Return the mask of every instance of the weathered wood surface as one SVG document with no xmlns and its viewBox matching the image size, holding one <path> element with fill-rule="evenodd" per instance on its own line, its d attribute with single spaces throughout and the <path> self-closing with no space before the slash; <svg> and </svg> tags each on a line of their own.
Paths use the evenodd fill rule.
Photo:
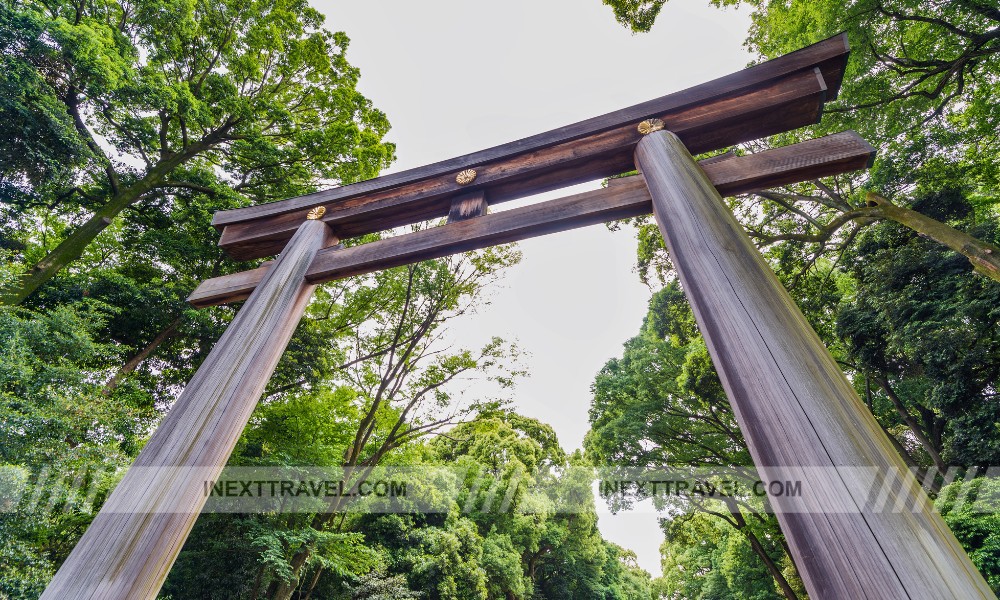
<svg viewBox="0 0 1000 600">
<path fill-rule="evenodd" d="M 648 214 L 652 209 L 646 186 L 634 178 L 612 179 L 608 188 L 472 219 L 477 224 L 455 227 L 455 221 L 441 227 L 403 235 L 343 250 L 320 252 L 309 276 L 315 281 L 324 281 L 480 248 L 597 223 L 612 219 Z M 726 155 L 700 161 L 701 165 L 721 194 L 729 195 L 861 169 L 869 165 L 875 150 L 855 133 L 850 131 L 741 157 Z M 242 300 L 251 292 L 266 272 L 263 268 L 206 280 L 187 299 L 193 306 L 202 307 Z M 472 194 L 461 197 L 472 201 L 481 196 Z"/>
<path fill-rule="evenodd" d="M 486 190 L 492 204 L 633 170 L 632 151 L 641 136 L 637 121 L 586 138 L 552 146 L 493 163 L 476 165 L 477 177 L 470 187 L 455 182 L 455 172 L 387 190 L 328 204 L 323 220 L 343 239 L 447 215 L 453 196 L 473 187 Z M 818 122 L 827 88 L 818 70 L 793 74 L 731 98 L 718 99 L 711 104 L 692 106 L 661 117 L 696 151 L 706 151 L 781 132 Z M 233 257 L 243 259 L 267 256 L 277 252 L 309 209 L 295 211 L 225 226 L 219 244 Z"/>
<path fill-rule="evenodd" d="M 216 478 L 227 461 L 292 334 L 315 288 L 303 278 L 316 253 L 329 243 L 330 230 L 318 220 L 305 222 L 227 329 L 48 586 L 42 597 L 47 600 L 74 600 L 81 599 L 134 600 L 155 597 L 204 504 L 203 481 Z"/>
<path fill-rule="evenodd" d="M 651 209 L 649 196 L 641 180 L 617 184 L 609 189 L 583 193 L 477 218 L 470 219 L 343 249 L 339 253 L 319 253 L 305 276 L 312 282 L 330 281 L 462 252 L 648 213 Z"/>
<path fill-rule="evenodd" d="M 938 514 L 934 513 L 923 491 L 824 346 L 679 139 L 667 131 L 651 133 L 637 146 L 636 159 L 653 198 L 653 212 L 763 481 L 802 480 L 803 497 L 770 497 L 810 597 L 817 599 L 960 598 L 995 598 L 992 592 Z M 883 488 L 884 504 L 870 502 L 871 476 L 899 476 L 895 486 Z"/>
<path fill-rule="evenodd" d="M 291 209 L 306 208 L 344 198 L 386 189 L 436 175 L 447 174 L 553 145 L 586 137 L 617 126 L 628 124 L 659 114 L 710 101 L 714 98 L 729 95 L 796 72 L 820 68 L 829 88 L 830 98 L 835 97 L 840 86 L 849 49 L 846 33 L 832 37 L 783 56 L 693 87 L 630 107 L 520 140 L 451 159 L 347 186 L 274 203 L 221 212 L 213 222 L 217 226 L 281 213 Z"/>
<path fill-rule="evenodd" d="M 698 162 L 722 196 L 733 195 L 870 168 L 875 156 L 875 149 L 856 133 L 851 130 L 791 145 L 747 155 L 716 160 L 710 159 Z"/>
<path fill-rule="evenodd" d="M 479 174 L 471 187 L 488 189 L 491 204 L 632 170 L 632 150 L 639 137 L 636 126 L 643 118 L 658 117 L 679 134 L 692 151 L 701 152 L 800 127 L 818 121 L 823 101 L 834 94 L 839 87 L 848 52 L 846 37 L 839 35 L 790 54 L 692 88 L 622 110 L 497 147 L 423 167 L 283 201 L 216 213 L 213 224 L 224 231 L 219 244 L 236 258 L 247 259 L 275 254 L 310 208 L 321 205 L 328 209 L 324 219 L 341 239 L 447 215 L 451 197 L 469 190 L 455 182 L 455 175 L 465 168 L 475 168 Z"/>
<path fill-rule="evenodd" d="M 487 214 L 488 206 L 485 191 L 481 190 L 455 197 L 452 201 L 447 220 L 450 223 L 465 220 L 474 217 L 482 216 Z"/>
</svg>

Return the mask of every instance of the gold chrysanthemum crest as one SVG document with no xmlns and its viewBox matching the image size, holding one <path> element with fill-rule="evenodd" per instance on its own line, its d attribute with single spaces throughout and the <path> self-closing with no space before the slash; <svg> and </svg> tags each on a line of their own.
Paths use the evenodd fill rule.
<svg viewBox="0 0 1000 600">
<path fill-rule="evenodd" d="M 477 178 L 477 173 L 475 169 L 465 169 L 457 174 L 455 180 L 459 185 L 467 185 L 473 182 Z"/>
<path fill-rule="evenodd" d="M 323 206 L 317 206 L 309 211 L 307 215 L 307 219 L 312 220 L 317 220 L 321 218 L 325 213 L 327 209 Z"/>
<path fill-rule="evenodd" d="M 657 118 L 651 118 L 641 122 L 638 126 L 638 130 L 640 134 L 645 135 L 665 128 L 665 125 L 663 121 Z"/>
</svg>

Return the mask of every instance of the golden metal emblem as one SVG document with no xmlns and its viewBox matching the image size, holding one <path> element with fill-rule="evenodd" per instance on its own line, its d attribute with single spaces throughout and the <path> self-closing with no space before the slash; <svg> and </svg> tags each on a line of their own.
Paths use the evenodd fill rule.
<svg viewBox="0 0 1000 600">
<path fill-rule="evenodd" d="M 476 170 L 472 169 L 467 169 L 460 172 L 456 175 L 455 181 L 460 185 L 467 185 L 471 183 L 476 179 L 477 175 Z"/>
<path fill-rule="evenodd" d="M 638 126 L 639 134 L 646 135 L 655 131 L 662 130 L 666 127 L 663 121 L 657 118 L 651 118 L 641 122 Z"/>
<path fill-rule="evenodd" d="M 325 213 L 327 209 L 323 206 L 319 206 L 310 210 L 307 215 L 307 219 L 312 220 L 317 220 L 321 218 Z"/>
</svg>

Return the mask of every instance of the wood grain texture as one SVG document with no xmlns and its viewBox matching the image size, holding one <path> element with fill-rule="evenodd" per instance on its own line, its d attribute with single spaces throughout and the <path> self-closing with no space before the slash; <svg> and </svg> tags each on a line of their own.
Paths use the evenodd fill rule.
<svg viewBox="0 0 1000 600">
<path fill-rule="evenodd" d="M 455 197 L 452 201 L 447 220 L 448 223 L 460 221 L 487 214 L 488 206 L 485 190 L 479 190 Z"/>
<path fill-rule="evenodd" d="M 824 346 L 677 136 L 665 131 L 649 134 L 637 147 L 635 158 L 652 196 L 653 212 L 759 472 L 764 481 L 801 480 L 804 492 L 801 497 L 770 497 L 810 596 L 815 599 L 960 598 L 967 599 L 995 597 L 923 492 L 887 438 Z M 871 502 L 871 481 L 885 476 L 896 477 L 896 485 L 880 488 L 885 502 Z"/>
<path fill-rule="evenodd" d="M 819 120 L 826 87 L 817 72 L 801 72 L 735 98 L 721 99 L 710 105 L 692 107 L 676 114 L 661 116 L 693 148 L 705 151 L 812 124 Z M 640 137 L 634 122 L 593 136 L 527 153 L 502 161 L 477 166 L 478 176 L 472 186 L 486 190 L 493 204 L 633 170 L 632 152 Z M 452 197 L 468 190 L 454 181 L 454 174 L 448 174 L 360 197 L 345 199 L 328 206 L 323 220 L 331 226 L 338 237 L 344 239 L 444 216 L 449 210 Z M 248 260 L 276 253 L 309 209 L 295 211 L 224 226 L 219 245 L 235 258 Z"/>
<path fill-rule="evenodd" d="M 593 135 L 619 125 L 635 123 L 652 116 L 709 101 L 713 98 L 732 94 L 799 71 L 820 68 L 829 88 L 831 98 L 835 96 L 840 84 L 849 49 L 846 33 L 832 37 L 783 56 L 693 87 L 607 114 L 478 152 L 343 187 L 278 202 L 217 213 L 213 223 L 217 226 L 281 213 L 291 209 L 303 208 L 393 187 L 436 175 L 455 173 L 466 168 Z"/>
<path fill-rule="evenodd" d="M 748 155 L 717 160 L 699 162 L 713 184 L 723 196 L 739 194 L 863 169 L 870 166 L 875 156 L 875 149 L 856 133 L 851 130 L 791 145 Z"/>
<path fill-rule="evenodd" d="M 344 276 L 444 256 L 458 251 L 476 249 L 497 243 L 504 243 L 590 224 L 603 215 L 637 215 L 650 213 L 651 206 L 645 184 L 636 186 L 636 178 L 609 179 L 609 188 L 512 210 L 483 217 L 485 221 L 475 228 L 449 228 L 449 225 L 383 240 L 341 252 L 322 251 L 316 260 L 325 264 L 312 273 L 317 282 Z M 778 185 L 837 174 L 865 168 L 874 157 L 874 149 L 852 130 L 788 146 L 740 157 L 729 154 L 704 160 L 699 163 L 722 195 L 731 195 Z M 193 306 L 200 307 L 243 300 L 260 281 L 267 269 L 256 269 L 204 281 L 187 299 Z M 480 196 L 473 194 L 462 197 L 474 200 Z M 386 263 L 377 262 L 378 257 L 385 257 Z M 316 274 L 321 271 L 326 274 L 321 278 Z"/>
<path fill-rule="evenodd" d="M 154 599 L 204 504 L 203 481 L 216 478 L 227 461 L 311 297 L 315 286 L 306 282 L 303 275 L 317 252 L 328 243 L 330 232 L 320 221 L 306 221 L 231 323 L 70 554 L 42 595 L 45 600 L 91 599 L 126 600 Z"/>
<path fill-rule="evenodd" d="M 283 201 L 216 213 L 212 223 L 223 231 L 220 244 L 233 258 L 250 259 L 276 254 L 310 208 L 322 205 L 328 210 L 323 219 L 333 227 L 336 235 L 343 239 L 447 215 L 452 197 L 468 190 L 455 182 L 455 174 L 466 168 L 475 168 L 479 174 L 472 187 L 488 190 L 491 204 L 633 170 L 632 151 L 640 136 L 635 127 L 644 118 L 659 117 L 695 152 L 702 152 L 797 128 L 818 121 L 825 100 L 839 84 L 847 54 L 846 38 L 839 36 L 740 72 L 662 98 L 505 145 L 412 170 Z"/>
<path fill-rule="evenodd" d="M 472 219 L 465 220 L 344 249 L 336 252 L 320 252 L 307 273 L 307 279 L 316 283 L 344 278 L 472 250 L 618 219 L 650 213 L 649 195 L 641 180 L 632 177 L 630 182 L 624 182 L 607 189 L 587 192 Z"/>
</svg>

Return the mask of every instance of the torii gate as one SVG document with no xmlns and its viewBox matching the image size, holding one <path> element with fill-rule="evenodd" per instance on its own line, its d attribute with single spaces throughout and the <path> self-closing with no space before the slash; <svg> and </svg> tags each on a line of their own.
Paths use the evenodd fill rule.
<svg viewBox="0 0 1000 600">
<path fill-rule="evenodd" d="M 812 492 L 806 499 L 770 498 L 800 573 L 812 599 L 995 598 L 827 350 L 723 202 L 721 197 L 868 167 L 875 151 L 852 131 L 742 157 L 693 161 L 692 155 L 817 123 L 825 100 L 837 96 L 849 50 L 843 34 L 770 61 L 661 98 L 504 145 L 427 166 L 279 202 L 216 213 L 213 224 L 222 231 L 220 245 L 235 259 L 281 256 L 257 269 L 204 281 L 188 300 L 197 307 L 248 299 L 44 592 L 43 599 L 154 599 L 206 500 L 202 481 L 216 478 L 226 463 L 318 283 L 606 221 L 653 213 L 761 477 L 767 483 L 795 471 Z M 636 169 L 642 175 L 610 181 L 608 188 L 487 215 L 488 205 Z M 902 475 L 883 505 L 905 510 L 872 510 L 865 497 L 868 489 L 852 466 Z M 345 249 L 336 246 L 338 240 L 446 216 L 448 224 Z M 205 477 L 191 477 L 188 468 L 199 468 Z"/>
</svg>

